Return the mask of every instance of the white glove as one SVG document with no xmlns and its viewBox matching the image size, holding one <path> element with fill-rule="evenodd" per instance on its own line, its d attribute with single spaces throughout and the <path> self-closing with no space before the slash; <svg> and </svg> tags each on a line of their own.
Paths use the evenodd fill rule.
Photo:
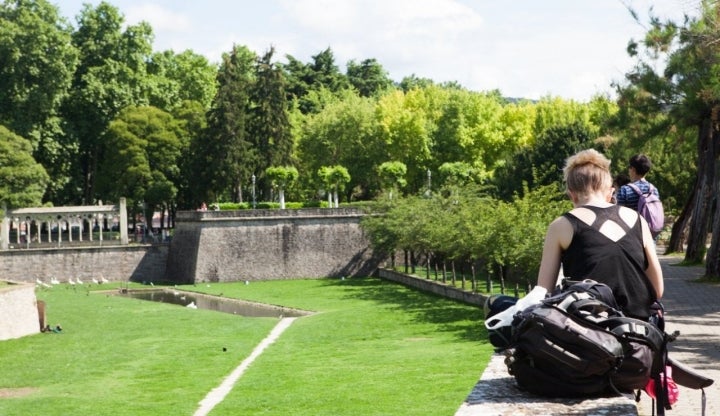
<svg viewBox="0 0 720 416">
<path fill-rule="evenodd" d="M 494 330 L 502 327 L 511 325 L 516 312 L 523 310 L 530 306 L 540 303 L 545 297 L 548 290 L 540 286 L 535 286 L 527 295 L 517 301 L 516 304 L 493 316 L 485 321 L 485 325 L 488 330 Z"/>
</svg>

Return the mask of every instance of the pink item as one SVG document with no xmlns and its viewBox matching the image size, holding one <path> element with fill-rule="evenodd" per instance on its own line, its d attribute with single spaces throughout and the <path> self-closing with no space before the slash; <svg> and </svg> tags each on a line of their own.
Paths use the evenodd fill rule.
<svg viewBox="0 0 720 416">
<path fill-rule="evenodd" d="M 677 402 L 679 395 L 679 390 L 677 385 L 672 378 L 672 369 L 670 366 L 666 366 L 665 370 L 665 374 L 661 373 L 660 377 L 662 381 L 667 374 L 667 381 L 668 401 L 671 405 Z M 645 391 L 651 398 L 655 399 L 655 379 L 650 379 L 645 387 Z"/>
</svg>

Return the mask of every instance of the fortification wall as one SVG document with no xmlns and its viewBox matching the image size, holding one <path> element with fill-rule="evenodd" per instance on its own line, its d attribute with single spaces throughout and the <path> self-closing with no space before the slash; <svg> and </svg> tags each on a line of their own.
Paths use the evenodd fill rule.
<svg viewBox="0 0 720 416">
<path fill-rule="evenodd" d="M 47 284 L 53 279 L 63 282 L 80 278 L 84 281 L 89 281 L 93 278 L 104 278 L 111 281 L 159 281 L 163 279 L 166 267 L 168 248 L 167 243 L 150 245 L 56 248 L 0 251 L 0 264 L 1 270 L 0 279 L 15 282 L 35 283 L 38 278 Z"/>
<path fill-rule="evenodd" d="M 193 211 L 179 212 L 176 218 L 176 229 L 170 244 L 67 247 L 36 249 L 0 250 L 0 280 L 35 283 L 38 278 L 48 284 L 53 278 L 62 282 L 78 278 L 88 282 L 93 278 L 120 281 L 184 283 L 372 275 L 381 261 L 374 256 L 360 224 L 363 212 L 352 209 L 304 209 L 298 210 Z"/>
<path fill-rule="evenodd" d="M 258 280 L 368 275 L 374 272 L 380 262 L 374 257 L 360 223 L 363 213 L 354 209 L 303 209 L 299 210 L 260 210 L 179 212 L 176 218 L 176 229 L 170 247 L 165 280 L 181 283 Z"/>
</svg>

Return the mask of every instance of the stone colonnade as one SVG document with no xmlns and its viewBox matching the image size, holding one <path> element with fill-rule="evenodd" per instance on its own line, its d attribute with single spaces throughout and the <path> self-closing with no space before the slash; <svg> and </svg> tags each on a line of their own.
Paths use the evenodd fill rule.
<svg viewBox="0 0 720 416">
<path fill-rule="evenodd" d="M 103 231 L 106 221 L 110 224 L 117 220 L 120 233 L 120 244 L 128 245 L 126 203 L 124 198 L 120 198 L 120 203 L 115 205 L 70 206 L 60 207 L 26 208 L 10 210 L 5 210 L 0 230 L 0 249 L 5 250 L 13 248 L 31 248 L 55 243 L 59 248 L 64 241 L 73 243 L 73 230 L 78 230 L 77 236 L 79 241 L 87 240 L 93 242 L 93 229 L 97 225 L 99 229 L 99 242 L 103 241 Z M 53 229 L 58 230 L 53 238 Z M 11 230 L 16 231 L 11 239 Z"/>
</svg>

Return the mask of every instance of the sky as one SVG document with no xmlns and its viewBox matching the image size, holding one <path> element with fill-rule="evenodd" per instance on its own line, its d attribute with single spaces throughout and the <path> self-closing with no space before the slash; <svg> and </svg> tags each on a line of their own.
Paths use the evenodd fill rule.
<svg viewBox="0 0 720 416">
<path fill-rule="evenodd" d="M 367 59 L 376 59 L 396 82 L 413 75 L 439 82 L 454 81 L 468 89 L 476 91 L 499 90 L 505 97 L 537 99 L 551 95 L 585 102 L 598 94 L 612 94 L 611 82 L 621 81 L 634 62 L 625 52 L 629 39 L 640 39 L 647 29 L 631 17 L 628 6 L 636 10 L 644 23 L 651 7 L 656 15 L 681 21 L 683 14 L 698 15 L 698 0 L 319 0 L 106 0 L 120 10 L 129 25 L 145 20 L 152 26 L 155 38 L 153 47 L 155 51 L 173 50 L 178 53 L 189 49 L 208 58 L 213 63 L 220 63 L 222 54 L 231 51 L 234 44 L 243 45 L 260 55 L 274 46 L 276 60 L 286 62 L 285 56 L 290 55 L 304 63 L 312 62 L 312 57 L 330 47 L 340 71 L 344 72 L 348 61 L 359 63 Z M 74 27 L 83 4 L 98 5 L 99 0 L 51 0 Z"/>
</svg>

